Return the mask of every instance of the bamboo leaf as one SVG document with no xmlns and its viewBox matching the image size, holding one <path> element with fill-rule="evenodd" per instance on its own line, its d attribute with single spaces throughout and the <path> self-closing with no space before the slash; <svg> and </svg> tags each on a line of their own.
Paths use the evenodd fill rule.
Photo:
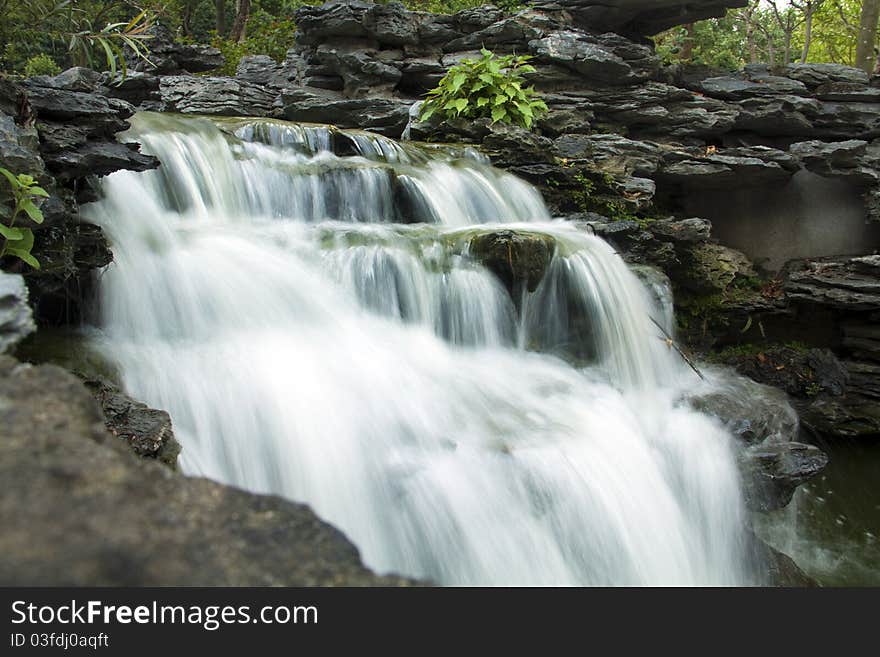
<svg viewBox="0 0 880 657">
<path fill-rule="evenodd" d="M 128 32 L 134 28 L 147 14 L 147 9 L 144 9 L 141 13 L 134 17 L 127 25 L 123 31 Z"/>
<path fill-rule="evenodd" d="M 99 36 L 97 39 L 98 43 L 102 46 L 106 54 L 108 67 L 110 68 L 111 77 L 115 76 L 117 68 L 116 57 L 108 42 Z"/>
</svg>

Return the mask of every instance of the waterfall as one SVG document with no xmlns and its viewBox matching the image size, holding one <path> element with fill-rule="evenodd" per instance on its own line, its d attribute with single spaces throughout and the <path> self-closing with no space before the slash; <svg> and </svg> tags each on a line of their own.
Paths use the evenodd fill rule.
<svg viewBox="0 0 880 657">
<path fill-rule="evenodd" d="M 668 324 L 669 313 L 604 241 L 550 217 L 536 189 L 493 167 L 473 150 L 399 143 L 368 133 L 261 120 L 185 118 L 144 113 L 134 117 L 128 137 L 162 160 L 160 169 L 145 173 L 117 172 L 103 180 L 103 199 L 84 208 L 111 240 L 115 262 L 100 276 L 95 343 L 114 362 L 129 393 L 170 413 L 183 448 L 180 463 L 184 472 L 303 502 L 352 538 L 368 567 L 448 584 L 527 585 L 729 585 L 754 581 L 743 541 L 744 514 L 731 439 L 719 423 L 680 402 L 695 376 L 665 344 L 651 318 Z M 502 228 L 551 239 L 555 250 L 537 289 L 508 290 L 471 250 L 472 238 Z"/>
</svg>

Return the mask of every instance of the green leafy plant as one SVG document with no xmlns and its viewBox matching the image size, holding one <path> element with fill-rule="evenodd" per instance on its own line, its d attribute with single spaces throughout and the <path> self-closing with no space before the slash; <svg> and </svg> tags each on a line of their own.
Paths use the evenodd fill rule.
<svg viewBox="0 0 880 657">
<path fill-rule="evenodd" d="M 436 88 L 430 91 L 421 109 L 420 120 L 427 120 L 435 114 L 448 118 L 491 118 L 493 123 L 500 122 L 518 125 L 530 129 L 534 121 L 548 112 L 545 102 L 538 97 L 533 87 L 527 87 L 523 75 L 536 71 L 529 63 L 530 57 L 513 55 L 497 56 L 483 47 L 480 59 L 467 59 L 450 69 Z"/>
<path fill-rule="evenodd" d="M 24 73 L 26 77 L 32 77 L 42 75 L 54 76 L 60 73 L 61 69 L 50 55 L 42 53 L 28 59 L 24 68 Z"/>
<path fill-rule="evenodd" d="M 37 182 L 32 176 L 25 174 L 16 175 L 4 168 L 0 167 L 0 174 L 5 177 L 11 187 L 14 206 L 10 213 L 9 207 L 3 207 L 2 217 L 5 221 L 0 221 L 0 235 L 4 239 L 0 249 L 0 258 L 9 255 L 15 256 L 33 268 L 39 269 L 40 265 L 38 261 L 31 253 L 34 242 L 34 236 L 32 230 L 26 227 L 15 227 L 16 222 L 23 214 L 36 224 L 43 223 L 43 214 L 36 204 L 35 199 L 50 196 Z"/>
</svg>

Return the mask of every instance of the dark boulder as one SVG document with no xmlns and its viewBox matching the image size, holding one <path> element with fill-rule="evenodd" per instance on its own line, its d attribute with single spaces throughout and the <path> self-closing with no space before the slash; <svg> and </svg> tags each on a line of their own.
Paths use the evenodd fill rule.
<svg viewBox="0 0 880 657">
<path fill-rule="evenodd" d="M 629 138 L 644 139 L 660 139 L 678 141 L 716 137 L 731 131 L 739 119 L 740 109 L 735 105 L 660 82 L 648 82 L 630 87 L 596 88 L 577 92 L 596 117 L 596 121 L 611 126 L 620 126 L 625 129 Z"/>
<path fill-rule="evenodd" d="M 62 121 L 74 123 L 79 126 L 87 126 L 91 134 L 113 134 L 129 127 L 125 121 L 135 112 L 134 108 L 121 100 L 107 97 L 94 92 L 71 91 L 54 85 L 51 78 L 32 78 L 25 83 L 29 103 L 36 112 L 40 120 Z"/>
<path fill-rule="evenodd" d="M 737 453 L 747 508 L 754 511 L 769 511 L 788 506 L 797 487 L 817 474 L 827 465 L 828 457 L 819 448 L 798 442 L 799 422 L 797 414 L 782 391 L 747 379 L 726 376 L 709 392 L 690 399 L 690 403 L 694 408 L 719 419 L 738 440 Z"/>
<path fill-rule="evenodd" d="M 77 92 L 94 93 L 101 87 L 104 76 L 92 69 L 83 67 L 73 67 L 55 76 L 39 76 L 31 79 L 31 82 L 39 86 Z"/>
<path fill-rule="evenodd" d="M 793 442 L 784 443 L 767 443 L 747 448 L 741 457 L 741 469 L 743 473 L 744 491 L 747 507 L 755 511 L 772 511 L 788 505 L 792 498 L 797 487 L 820 473 L 828 463 L 828 456 L 816 446 Z"/>
<path fill-rule="evenodd" d="M 517 172 L 518 167 L 542 163 L 555 162 L 552 153 L 552 142 L 548 139 L 523 128 L 507 124 L 493 124 L 486 120 L 482 120 L 486 123 L 487 133 L 482 140 L 482 151 L 491 158 L 492 162 L 498 166 Z"/>
<path fill-rule="evenodd" d="M 113 435 L 127 442 L 138 456 L 155 459 L 175 469 L 181 448 L 174 435 L 170 417 L 167 412 L 151 408 L 144 404 L 133 399 L 125 394 L 114 384 L 102 378 L 84 380 L 85 385 L 92 393 L 101 407 L 107 429 Z"/>
</svg>

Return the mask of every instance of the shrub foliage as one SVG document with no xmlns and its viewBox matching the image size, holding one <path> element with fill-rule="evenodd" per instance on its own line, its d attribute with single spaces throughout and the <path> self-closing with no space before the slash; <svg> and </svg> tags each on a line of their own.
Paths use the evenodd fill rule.
<svg viewBox="0 0 880 657">
<path fill-rule="evenodd" d="M 493 122 L 511 123 L 530 129 L 534 121 L 547 112 L 547 105 L 537 95 L 533 87 L 527 86 L 524 74 L 536 71 L 528 62 L 531 57 L 511 55 L 498 56 L 484 48 L 479 59 L 467 59 L 450 69 L 436 88 L 429 92 L 421 110 L 420 119 L 427 120 L 435 114 L 448 118 L 491 118 Z"/>
<path fill-rule="evenodd" d="M 0 167 L 0 173 L 7 181 L 11 188 L 13 207 L 0 206 L 0 254 L 0 259 L 8 255 L 16 257 L 35 269 L 39 269 L 40 265 L 31 252 L 34 242 L 34 236 L 31 228 L 14 225 L 20 218 L 26 217 L 36 224 L 43 223 L 43 214 L 34 201 L 50 196 L 31 175 L 23 174 L 16 175 L 4 168 Z"/>
</svg>

